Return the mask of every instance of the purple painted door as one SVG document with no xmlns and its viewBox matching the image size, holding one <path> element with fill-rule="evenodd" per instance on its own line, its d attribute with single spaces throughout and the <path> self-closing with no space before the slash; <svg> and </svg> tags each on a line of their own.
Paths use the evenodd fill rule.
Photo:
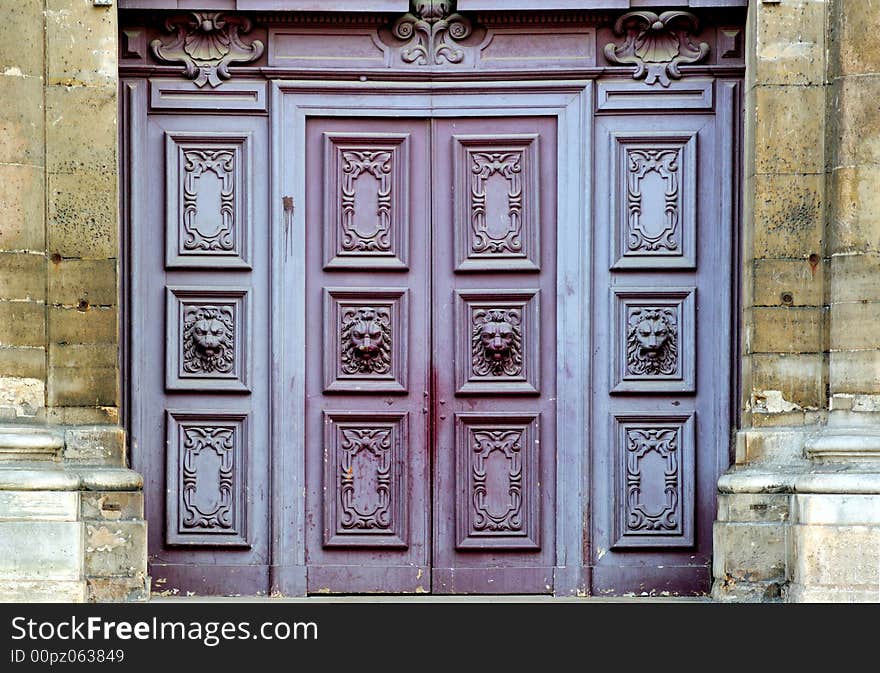
<svg viewBox="0 0 880 673">
<path fill-rule="evenodd" d="M 306 481 L 306 558 L 309 592 L 539 593 L 552 591 L 555 448 L 555 158 L 556 132 L 553 118 L 460 119 L 310 119 L 307 123 L 307 264 Z"/>
</svg>

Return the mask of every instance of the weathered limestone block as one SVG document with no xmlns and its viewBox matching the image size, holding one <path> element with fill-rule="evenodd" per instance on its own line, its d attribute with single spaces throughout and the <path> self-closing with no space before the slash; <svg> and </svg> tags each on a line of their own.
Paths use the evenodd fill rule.
<svg viewBox="0 0 880 673">
<path fill-rule="evenodd" d="M 778 3 L 765 5 L 758 14 L 755 25 L 756 35 L 756 83 L 761 84 L 793 84 L 802 85 L 823 83 L 825 78 L 825 23 L 826 3 L 812 0 L 786 0 Z"/>
<path fill-rule="evenodd" d="M 834 226 L 827 230 L 828 249 L 831 254 L 862 252 L 880 250 L 880 195 L 875 187 L 880 179 L 880 166 L 872 165 L 855 166 L 854 165 L 836 166 L 831 172 L 829 180 L 829 210 L 833 217 Z M 832 287 L 836 285 L 832 280 Z"/>
<path fill-rule="evenodd" d="M 768 174 L 755 176 L 752 188 L 754 192 L 753 206 L 755 226 L 752 253 L 755 258 L 809 258 L 810 254 L 822 255 L 824 231 L 824 203 L 825 177 L 821 175 L 780 175 Z"/>
<path fill-rule="evenodd" d="M 95 7 L 93 0 L 46 0 L 46 29 L 49 84 L 61 84 L 67 86 L 115 86 L 117 73 L 116 17 L 113 6 Z"/>
<path fill-rule="evenodd" d="M 8 70 L 0 73 L 0 99 L 4 103 L 0 108 L 0 163 L 43 165 L 43 146 L 44 125 L 43 102 L 43 84 L 40 77 L 24 76 Z"/>
<path fill-rule="evenodd" d="M 826 389 L 825 385 L 827 365 L 827 357 L 821 353 L 808 353 L 804 354 L 753 354 L 750 359 L 752 377 L 751 386 L 753 393 L 754 409 L 778 414 L 780 406 L 789 405 L 790 410 L 809 408 L 816 409 L 825 405 Z M 773 403 L 771 391 L 778 393 L 778 403 L 776 407 L 770 408 Z"/>
<path fill-rule="evenodd" d="M 45 220 L 43 204 L 45 203 L 45 173 L 42 165 L 30 165 L 11 163 L 0 163 L 0 211 L 3 217 L 3 225 L 0 229 L 0 250 L 15 251 L 34 251 L 42 253 L 45 248 Z"/>
<path fill-rule="evenodd" d="M 146 534 L 146 522 L 140 521 L 90 522 L 85 521 L 85 543 L 84 570 L 87 577 L 109 577 L 120 576 L 127 577 L 146 576 L 147 569 Z"/>
<path fill-rule="evenodd" d="M 824 91 L 822 87 L 788 86 L 760 86 L 755 91 L 755 125 L 754 129 L 755 173 L 788 173 L 792 174 L 807 173 L 817 174 L 824 172 L 824 116 L 816 112 L 824 109 Z"/>
<path fill-rule="evenodd" d="M 124 430 L 117 426 L 84 426 L 67 429 L 65 433 L 65 445 L 63 455 L 65 460 L 73 464 L 80 464 L 114 466 L 123 467 L 125 463 L 126 450 Z"/>
<path fill-rule="evenodd" d="M 15 73 L 37 77 L 43 75 L 43 35 L 44 5 L 43 0 L 18 0 L 4 4 L 3 11 L 4 19 L 0 24 L 0 72 Z"/>
<path fill-rule="evenodd" d="M 751 353 L 809 353 L 822 352 L 825 341 L 825 310 L 821 307 L 755 307 L 745 312 L 751 316 L 751 323 L 747 328 L 750 332 L 749 346 Z"/>
<path fill-rule="evenodd" d="M 83 555 L 82 526 L 79 522 L 39 521 L 1 521 L 0 526 L 0 578 L 7 580 L 79 580 L 82 576 L 82 559 Z"/>
<path fill-rule="evenodd" d="M 115 259 L 61 259 L 50 264 L 48 270 L 48 299 L 50 303 L 73 307 L 84 301 L 91 305 L 106 306 L 117 304 L 118 291 L 117 282 L 117 268 Z"/>
</svg>

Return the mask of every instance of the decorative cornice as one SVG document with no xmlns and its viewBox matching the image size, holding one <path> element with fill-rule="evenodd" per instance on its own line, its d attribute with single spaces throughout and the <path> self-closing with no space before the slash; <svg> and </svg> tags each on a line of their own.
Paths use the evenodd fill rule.
<svg viewBox="0 0 880 673">
<path fill-rule="evenodd" d="M 221 80 L 230 78 L 229 65 L 234 62 L 250 63 L 262 55 L 265 45 L 259 40 L 254 40 L 250 45 L 243 43 L 238 33 L 248 33 L 252 26 L 250 20 L 244 17 L 221 12 L 193 12 L 186 15 L 171 16 L 165 23 L 166 31 L 177 33 L 167 45 L 159 39 L 153 40 L 150 47 L 157 60 L 168 62 L 180 62 L 184 64 L 186 76 L 193 80 L 197 87 L 202 87 L 207 83 L 214 87 L 220 86 Z"/>
<path fill-rule="evenodd" d="M 458 43 L 472 34 L 471 20 L 455 12 L 455 0 L 411 0 L 411 11 L 397 19 L 392 27 L 392 34 L 398 39 L 407 42 L 397 50 L 401 60 L 406 64 L 423 65 L 440 65 L 446 62 L 454 64 L 461 63 L 465 57 L 465 51 Z"/>
<path fill-rule="evenodd" d="M 705 41 L 695 45 L 691 38 L 699 32 L 699 21 L 695 15 L 682 11 L 666 11 L 658 15 L 649 11 L 635 11 L 622 15 L 613 26 L 614 34 L 627 37 L 622 44 L 608 43 L 604 49 L 605 56 L 610 62 L 622 64 L 635 64 L 633 79 L 645 78 L 646 84 L 651 85 L 658 81 L 664 87 L 669 87 L 670 79 L 681 79 L 679 65 L 696 63 L 704 59 L 709 53 L 709 46 Z"/>
</svg>

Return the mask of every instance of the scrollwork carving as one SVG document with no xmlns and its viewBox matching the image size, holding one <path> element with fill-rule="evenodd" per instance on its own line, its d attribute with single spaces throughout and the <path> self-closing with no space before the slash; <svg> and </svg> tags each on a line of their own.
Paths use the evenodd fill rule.
<svg viewBox="0 0 880 673">
<path fill-rule="evenodd" d="M 662 249 L 673 251 L 680 249 L 677 238 L 679 218 L 679 149 L 628 149 L 627 154 L 627 199 L 628 221 L 627 243 L 629 250 L 655 252 Z M 656 172 L 664 182 L 663 203 L 665 219 L 659 231 L 649 231 L 643 224 L 642 182 L 648 172 Z"/>
<path fill-rule="evenodd" d="M 465 17 L 455 12 L 455 0 L 412 0 L 410 12 L 400 17 L 392 26 L 392 34 L 397 38 L 407 43 L 398 50 L 403 63 L 419 65 L 441 65 L 444 60 L 452 64 L 461 63 L 465 57 L 465 50 L 457 43 L 467 38 L 472 32 L 471 22 Z"/>
<path fill-rule="evenodd" d="M 214 373 L 225 374 L 232 371 L 235 360 L 235 324 L 234 309 L 230 306 L 214 305 L 188 306 L 184 311 L 183 334 L 183 370 L 188 373 Z"/>
<path fill-rule="evenodd" d="M 471 202 L 473 237 L 471 244 L 472 251 L 476 253 L 497 253 L 501 252 L 518 253 L 522 252 L 522 216 L 523 196 L 521 175 L 522 171 L 522 152 L 474 152 L 470 154 L 472 162 Z M 503 235 L 497 237 L 491 233 L 486 220 L 486 182 L 494 174 L 500 174 L 508 183 L 507 198 L 507 228 Z"/>
<path fill-rule="evenodd" d="M 389 308 L 357 307 L 344 310 L 341 317 L 340 343 L 342 372 L 349 375 L 364 374 L 386 374 L 390 371 L 392 362 L 392 341 L 391 314 Z"/>
<path fill-rule="evenodd" d="M 229 427 L 190 426 L 183 429 L 182 497 L 184 508 L 183 524 L 188 528 L 227 529 L 233 527 L 233 507 L 235 430 Z M 198 471 L 199 456 L 204 451 L 214 451 L 219 458 L 219 466 L 216 497 L 212 499 L 197 499 L 197 491 L 208 486 L 202 482 L 208 475 L 199 476 Z M 213 502 L 214 506 L 205 510 L 198 502 Z"/>
<path fill-rule="evenodd" d="M 633 375 L 670 376 L 675 374 L 678 366 L 678 330 L 676 309 L 671 307 L 638 307 L 630 309 L 627 318 L 627 372 Z"/>
<path fill-rule="evenodd" d="M 228 251 L 234 249 L 235 177 L 235 153 L 231 150 L 188 150 L 183 153 L 184 161 L 183 207 L 183 247 L 187 250 Z M 206 230 L 197 224 L 198 204 L 198 184 L 201 177 L 209 171 L 214 173 L 220 182 L 220 203 L 213 230 Z"/>
<path fill-rule="evenodd" d="M 491 308 L 474 310 L 472 321 L 472 367 L 475 374 L 481 376 L 519 376 L 523 368 L 521 323 L 522 319 L 521 311 L 516 309 Z"/>
<path fill-rule="evenodd" d="M 621 45 L 610 43 L 605 45 L 604 52 L 609 62 L 623 64 L 635 64 L 633 79 L 645 79 L 646 84 L 651 85 L 658 82 L 664 87 L 670 86 L 670 79 L 681 79 L 680 65 L 696 63 L 704 59 L 709 54 L 709 46 L 706 42 L 694 43 L 692 37 L 699 32 L 699 21 L 695 15 L 682 11 L 666 11 L 658 15 L 649 11 L 637 11 L 624 14 L 614 24 L 614 34 L 626 37 Z"/>
<path fill-rule="evenodd" d="M 522 455 L 522 430 L 506 430 L 475 430 L 472 434 L 472 450 L 474 454 L 472 466 L 474 517 L 472 526 L 475 531 L 518 531 L 522 529 L 523 478 Z M 496 451 L 501 453 L 507 461 L 507 492 L 508 500 L 504 506 L 493 510 L 490 501 L 487 463 L 490 455 Z"/>
<path fill-rule="evenodd" d="M 626 430 L 626 471 L 627 507 L 626 528 L 631 531 L 656 531 L 675 530 L 679 528 L 679 489 L 678 430 L 674 428 L 631 428 Z M 645 455 L 652 451 L 657 453 L 665 463 L 663 471 L 665 503 L 658 509 L 649 509 L 642 501 L 642 481 L 641 462 Z"/>
<path fill-rule="evenodd" d="M 230 79 L 229 65 L 234 62 L 252 62 L 262 55 L 264 48 L 262 41 L 254 39 L 251 44 L 245 44 L 238 33 L 248 33 L 252 27 L 250 20 L 245 17 L 221 12 L 192 12 L 188 14 L 170 17 L 165 24 L 166 31 L 176 33 L 169 43 L 165 44 L 159 39 L 153 40 L 150 45 L 155 57 L 161 61 L 183 63 L 185 75 L 199 87 L 209 84 L 213 87 L 219 86 L 222 79 Z"/>
<path fill-rule="evenodd" d="M 391 247 L 392 179 L 392 153 L 388 151 L 349 151 L 342 151 L 342 179 L 340 183 L 340 195 L 341 207 L 340 211 L 342 236 L 341 246 L 344 251 L 389 251 Z M 359 231 L 355 223 L 356 193 L 356 181 L 364 173 L 371 175 L 378 183 L 376 195 L 377 210 L 375 230 L 371 232 Z"/>
<path fill-rule="evenodd" d="M 387 428 L 344 428 L 340 431 L 342 436 L 339 480 L 342 518 L 339 523 L 343 529 L 389 529 L 392 523 L 391 509 L 392 439 L 392 431 Z M 355 484 L 354 463 L 358 453 L 367 452 L 375 470 L 376 490 L 374 499 L 369 497 L 366 507 L 363 501 L 358 501 Z"/>
</svg>

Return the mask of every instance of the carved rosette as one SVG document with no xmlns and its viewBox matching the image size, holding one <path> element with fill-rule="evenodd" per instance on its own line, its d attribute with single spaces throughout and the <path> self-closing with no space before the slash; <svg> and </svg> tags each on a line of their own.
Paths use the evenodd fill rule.
<svg viewBox="0 0 880 673">
<path fill-rule="evenodd" d="M 183 219 L 183 246 L 185 250 L 230 251 L 234 249 L 235 173 L 235 153 L 231 150 L 184 150 Z M 198 204 L 199 180 L 207 172 L 213 172 L 220 182 L 220 199 L 218 217 L 213 223 L 213 229 L 205 228 L 198 220 Z"/>
<path fill-rule="evenodd" d="M 392 524 L 391 501 L 392 456 L 392 432 L 390 428 L 345 428 L 341 430 L 342 440 L 340 446 L 339 483 L 341 507 L 341 516 L 339 524 L 343 529 L 390 529 Z M 375 489 L 370 498 L 358 497 L 355 472 L 355 461 L 361 452 L 367 454 L 367 460 L 374 471 Z"/>
<path fill-rule="evenodd" d="M 680 522 L 677 517 L 679 509 L 679 491 L 678 428 L 629 428 L 626 432 L 626 501 L 627 505 L 626 526 L 629 531 L 674 531 L 680 529 Z M 657 508 L 648 508 L 642 501 L 642 461 L 648 452 L 656 452 L 664 462 L 663 480 L 664 506 Z"/>
<path fill-rule="evenodd" d="M 221 80 L 230 78 L 229 65 L 234 62 L 247 63 L 259 58 L 265 49 L 261 40 L 253 40 L 250 45 L 243 42 L 239 33 L 248 33 L 252 27 L 250 20 L 245 17 L 221 12 L 192 12 L 188 14 L 170 17 L 165 24 L 165 31 L 176 34 L 167 44 L 158 39 L 151 41 L 151 50 L 159 61 L 183 63 L 185 75 L 199 87 L 209 84 L 213 87 L 220 86 Z"/>
<path fill-rule="evenodd" d="M 401 59 L 405 64 L 424 65 L 441 65 L 445 61 L 452 64 L 461 63 L 465 57 L 465 51 L 458 43 L 471 35 L 472 29 L 471 22 L 465 17 L 455 12 L 455 0 L 412 0 L 410 12 L 400 17 L 392 26 L 392 35 L 407 43 L 398 50 Z"/>
<path fill-rule="evenodd" d="M 189 426 L 183 428 L 182 496 L 184 508 L 182 524 L 188 528 L 229 529 L 233 524 L 233 507 L 235 430 L 230 427 Z M 213 506 L 207 507 L 197 502 L 197 495 L 199 476 L 199 455 L 205 451 L 213 451 L 219 459 L 218 477 L 216 485 L 217 495 L 213 502 Z"/>
<path fill-rule="evenodd" d="M 523 369 L 523 351 L 521 324 L 522 320 L 521 311 L 516 309 L 492 308 L 475 310 L 472 319 L 472 370 L 476 376 L 519 376 Z"/>
<path fill-rule="evenodd" d="M 387 374 L 392 368 L 392 344 L 391 311 L 385 307 L 376 308 L 364 306 L 344 310 L 341 317 L 341 328 L 339 337 L 341 366 L 342 372 L 349 375 L 364 374 Z"/>
<path fill-rule="evenodd" d="M 603 50 L 609 62 L 623 64 L 634 64 L 633 79 L 643 79 L 649 85 L 659 82 L 661 86 L 668 87 L 671 79 L 681 79 L 680 65 L 698 63 L 709 54 L 709 46 L 706 42 L 694 43 L 693 38 L 699 31 L 699 21 L 695 15 L 682 11 L 666 11 L 658 15 L 649 11 L 635 11 L 623 15 L 614 24 L 614 34 L 626 37 L 622 44 L 608 43 Z"/>
<path fill-rule="evenodd" d="M 678 177 L 679 173 L 679 149 L 628 149 L 627 154 L 627 201 L 628 219 L 627 246 L 630 251 L 644 251 L 655 252 L 664 249 L 670 251 L 679 251 L 678 235 L 680 189 Z M 643 209 L 642 184 L 647 173 L 655 172 L 662 180 L 664 185 L 663 202 L 665 219 L 664 224 L 658 231 L 651 231 L 643 225 Z"/>
<path fill-rule="evenodd" d="M 678 371 L 678 340 L 677 309 L 673 307 L 631 307 L 628 312 L 627 321 L 627 341 L 626 358 L 627 374 L 633 375 L 662 376 L 672 376 Z"/>
<path fill-rule="evenodd" d="M 235 336 L 234 311 L 231 306 L 215 305 L 188 306 L 183 313 L 183 371 L 189 373 L 225 374 L 231 372 L 235 363 Z"/>
</svg>

